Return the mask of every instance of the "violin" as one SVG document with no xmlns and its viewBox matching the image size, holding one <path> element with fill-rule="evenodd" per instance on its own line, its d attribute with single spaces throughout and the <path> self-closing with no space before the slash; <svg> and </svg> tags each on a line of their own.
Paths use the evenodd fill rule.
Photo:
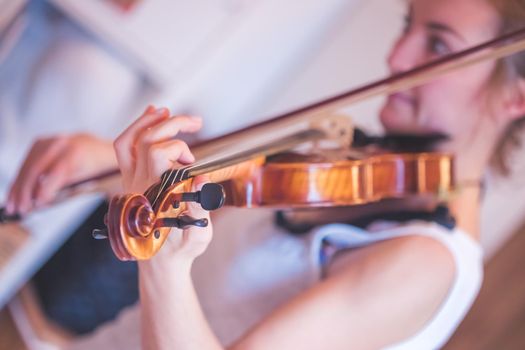
<svg viewBox="0 0 525 350">
<path fill-rule="evenodd" d="M 197 160 L 193 165 L 166 171 L 158 183 L 154 184 L 143 194 L 125 194 L 112 197 L 105 219 L 107 229 L 94 232 L 95 238 L 108 238 L 117 257 L 122 260 L 147 260 L 158 252 L 173 227 L 183 228 L 189 225 L 206 226 L 208 221 L 184 215 L 189 202 L 198 202 L 205 210 L 214 210 L 226 205 L 249 207 L 300 208 L 360 205 L 389 198 L 429 194 L 436 196 L 449 193 L 454 189 L 453 160 L 449 154 L 424 151 L 418 153 L 388 149 L 377 145 L 357 146 L 354 137 L 355 131 L 349 118 L 332 115 L 337 109 L 372 97 L 409 89 L 455 69 L 484 60 L 500 58 L 525 49 L 525 29 L 512 33 L 414 69 L 379 81 L 235 132 L 192 146 L 192 151 Z M 191 192 L 193 177 L 207 174 L 211 182 L 195 193 Z M 406 140 L 408 136 L 394 135 L 390 139 Z M 426 137 L 420 137 L 416 143 L 422 142 Z M 443 139 L 443 135 L 438 135 L 437 139 Z"/>
<path fill-rule="evenodd" d="M 484 60 L 498 58 L 525 49 L 524 29 L 444 58 L 407 72 L 372 83 L 357 89 L 192 147 L 197 163 L 165 172 L 158 183 L 154 184 L 143 194 L 126 194 L 112 197 L 105 220 L 107 231 L 96 233 L 101 237 L 107 237 L 117 257 L 122 260 L 147 260 L 158 252 L 173 227 L 207 226 L 206 220 L 184 216 L 188 202 L 198 202 L 205 210 L 215 210 L 225 204 L 242 207 L 256 207 L 265 206 L 279 208 L 329 207 L 365 204 L 383 199 L 417 195 L 450 193 L 454 187 L 452 155 L 432 152 L 416 153 L 375 151 L 367 152 L 352 147 L 354 131 L 350 119 L 332 115 L 339 108 L 377 95 L 409 89 L 453 69 Z M 195 193 L 191 192 L 193 177 L 207 174 L 211 182 Z M 289 152 L 306 146 L 306 153 Z"/>
<path fill-rule="evenodd" d="M 149 259 L 160 249 L 173 227 L 182 228 L 189 226 L 207 226 L 206 220 L 184 216 L 187 202 L 198 202 L 205 210 L 215 210 L 225 205 L 249 208 L 261 207 L 282 208 L 302 208 L 348 206 L 376 202 L 386 198 L 398 198 L 423 195 L 440 196 L 450 193 L 454 189 L 453 170 L 453 159 L 450 154 L 436 152 L 402 153 L 376 149 L 376 147 L 366 147 L 362 149 L 339 146 L 328 148 L 312 144 L 309 149 L 298 152 L 280 152 L 267 156 L 258 154 L 247 160 L 242 156 L 232 165 L 216 168 L 214 163 L 194 165 L 165 172 L 160 181 L 148 189 L 144 194 L 129 194 L 112 197 L 106 219 L 107 233 L 97 232 L 98 238 L 107 237 L 117 257 L 122 260 Z M 211 181 L 196 193 L 190 192 L 194 176 L 205 173 Z M 432 137 L 436 139 L 443 139 L 442 135 Z"/>
</svg>

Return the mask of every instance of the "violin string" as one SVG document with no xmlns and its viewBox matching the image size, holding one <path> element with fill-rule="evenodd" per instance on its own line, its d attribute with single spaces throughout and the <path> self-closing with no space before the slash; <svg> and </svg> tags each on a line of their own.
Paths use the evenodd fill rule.
<svg viewBox="0 0 525 350">
<path fill-rule="evenodd" d="M 173 168 L 167 171 L 163 177 L 159 190 L 152 204 L 154 206 L 166 189 L 172 186 L 176 183 L 187 179 L 193 176 L 192 171 L 196 170 L 200 173 L 206 172 L 206 168 L 211 166 L 213 168 L 215 164 L 221 161 L 235 164 L 235 160 L 243 159 L 247 156 L 246 152 L 240 152 L 220 151 L 210 156 L 208 156 L 203 160 L 181 168 Z M 274 144 L 270 149 L 277 147 L 281 147 L 284 145 L 297 144 L 299 140 L 302 142 L 324 135 L 324 133 L 320 134 L 318 130 L 316 131 L 304 131 L 295 135 L 278 140 Z M 249 154 L 249 156 L 260 155 L 269 155 L 267 146 L 262 146 L 253 146 L 254 153 Z"/>
<path fill-rule="evenodd" d="M 220 155 L 216 155 L 210 159 L 206 161 L 197 162 L 189 166 L 181 168 L 172 168 L 163 179 L 158 192 L 151 206 L 155 206 L 162 193 L 168 188 L 172 186 L 176 183 L 185 179 L 190 174 L 193 169 L 205 167 L 211 162 L 220 160 L 224 156 Z"/>
<path fill-rule="evenodd" d="M 163 177 L 159 190 L 158 190 L 154 200 L 152 204 L 152 207 L 154 207 L 158 200 L 162 192 L 163 193 L 165 191 L 167 183 L 169 182 L 169 178 L 172 177 L 175 171 L 178 171 L 178 169 L 171 169 L 168 174 L 168 175 Z"/>
<path fill-rule="evenodd" d="M 168 175 L 164 177 L 159 190 L 151 206 L 155 206 L 162 193 L 168 188 L 172 186 L 176 183 L 185 179 L 186 174 L 187 174 L 193 169 L 193 165 L 181 168 L 173 168 L 169 170 Z M 171 183 L 169 182 L 171 178 Z"/>
<path fill-rule="evenodd" d="M 276 140 L 270 148 L 266 146 L 252 146 L 252 152 L 242 152 L 220 151 L 210 156 L 207 156 L 205 159 L 182 168 L 173 168 L 167 171 L 163 177 L 159 190 L 152 204 L 154 206 L 165 190 L 176 183 L 187 179 L 193 177 L 192 172 L 196 170 L 199 173 L 205 173 L 208 166 L 214 169 L 218 162 L 230 163 L 230 165 L 236 164 L 236 160 L 240 160 L 259 155 L 266 155 L 270 154 L 269 150 L 277 151 L 284 146 L 295 145 L 302 142 L 324 137 L 325 134 L 317 130 L 308 130 L 280 139 Z"/>
<path fill-rule="evenodd" d="M 165 190 L 173 185 L 177 180 L 175 179 L 181 178 L 181 181 L 184 175 L 179 175 L 179 174 L 181 170 L 182 169 L 188 168 L 186 167 L 184 168 L 171 168 L 163 178 L 159 189 L 155 198 L 152 204 L 152 206 L 156 206 L 155 205 L 160 197 L 160 196 Z M 173 179 L 171 184 L 169 186 L 168 183 L 169 183 L 171 178 Z"/>
<path fill-rule="evenodd" d="M 182 168 L 173 168 L 169 170 L 165 173 L 161 182 L 160 187 L 152 203 L 153 207 L 157 202 L 163 192 L 168 188 L 174 185 L 178 181 L 184 180 L 187 175 L 193 170 L 197 168 L 201 170 L 206 168 L 207 165 L 220 161 L 222 159 L 234 156 L 235 155 L 230 152 L 219 151 L 211 156 L 207 156 L 204 161 L 197 162 L 189 166 Z"/>
</svg>

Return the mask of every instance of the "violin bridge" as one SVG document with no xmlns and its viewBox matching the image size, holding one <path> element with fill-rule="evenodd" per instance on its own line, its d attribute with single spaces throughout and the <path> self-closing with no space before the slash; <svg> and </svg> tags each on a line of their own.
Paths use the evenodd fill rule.
<svg viewBox="0 0 525 350">
<path fill-rule="evenodd" d="M 327 139 L 338 144 L 341 148 L 347 149 L 351 146 L 353 141 L 354 127 L 353 123 L 350 116 L 346 115 L 329 115 L 331 116 L 324 117 L 311 122 L 311 128 L 322 130 L 326 135 Z"/>
</svg>

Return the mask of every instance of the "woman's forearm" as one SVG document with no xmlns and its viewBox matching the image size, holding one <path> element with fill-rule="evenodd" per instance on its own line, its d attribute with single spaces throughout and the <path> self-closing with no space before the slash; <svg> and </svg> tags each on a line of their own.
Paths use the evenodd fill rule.
<svg viewBox="0 0 525 350">
<path fill-rule="evenodd" d="M 221 345 L 211 330 L 200 306 L 193 284 L 190 273 L 191 267 L 191 262 L 181 261 L 171 264 L 169 269 L 153 261 L 139 262 L 139 282 L 142 313 L 141 317 L 142 343 L 144 349 L 178 349 L 182 350 L 199 349 L 222 349 Z"/>
</svg>

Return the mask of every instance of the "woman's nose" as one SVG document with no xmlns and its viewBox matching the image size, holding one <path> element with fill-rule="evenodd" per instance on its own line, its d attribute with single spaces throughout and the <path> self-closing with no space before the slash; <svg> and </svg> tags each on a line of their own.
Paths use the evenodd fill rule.
<svg viewBox="0 0 525 350">
<path fill-rule="evenodd" d="M 415 39 L 408 36 L 404 36 L 399 39 L 393 48 L 388 57 L 388 63 L 391 73 L 394 74 L 404 72 L 409 70 L 415 68 L 420 60 L 419 60 L 418 56 L 419 56 Z"/>
</svg>

